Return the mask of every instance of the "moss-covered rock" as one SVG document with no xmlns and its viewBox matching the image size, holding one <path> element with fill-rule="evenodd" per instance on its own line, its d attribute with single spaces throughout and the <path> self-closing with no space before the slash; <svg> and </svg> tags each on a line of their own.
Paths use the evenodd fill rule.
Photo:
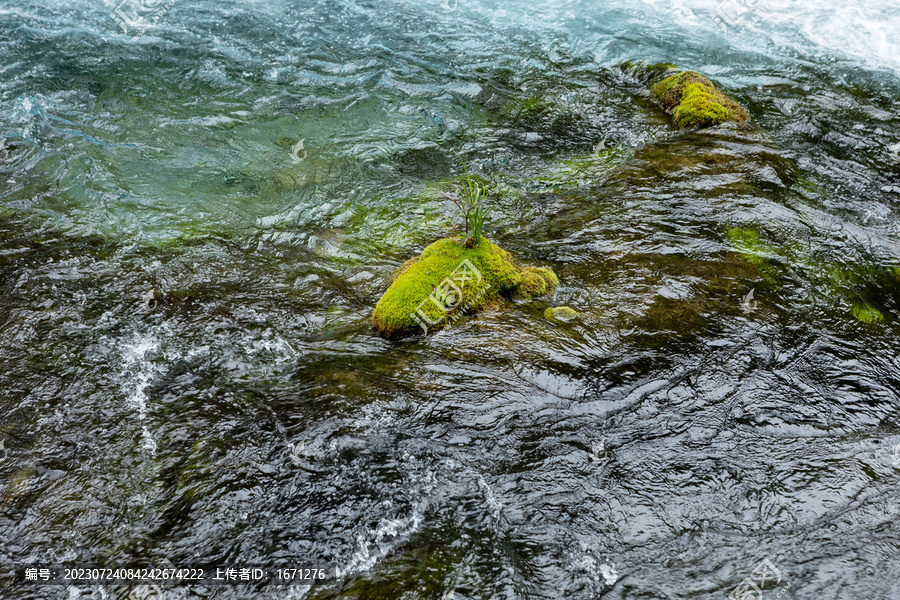
<svg viewBox="0 0 900 600">
<path fill-rule="evenodd" d="M 552 269 L 548 267 L 528 267 L 525 269 L 531 270 L 541 276 L 545 281 L 547 285 L 547 291 L 552 292 L 558 286 L 558 278 Z"/>
<path fill-rule="evenodd" d="M 749 119 L 749 115 L 745 109 L 717 89 L 705 76 L 693 71 L 684 71 L 669 76 L 652 86 L 652 92 L 665 111 L 672 115 L 676 125 L 683 128 L 699 128 L 715 126 L 729 121 L 743 123 Z"/>
<path fill-rule="evenodd" d="M 558 283 L 555 275 L 549 268 L 517 267 L 509 253 L 482 237 L 475 247 L 467 248 L 458 240 L 451 238 L 441 239 L 427 247 L 419 258 L 406 261 L 395 276 L 391 285 L 376 305 L 373 314 L 373 324 L 379 333 L 391 338 L 438 330 L 454 320 L 462 313 L 479 311 L 500 298 L 530 299 L 553 291 Z"/>
<path fill-rule="evenodd" d="M 516 294 L 516 298 L 527 299 L 541 296 L 545 294 L 547 290 L 547 283 L 540 275 L 530 270 L 523 270 L 521 274 L 522 278 L 521 284 L 517 287 Z"/>
<path fill-rule="evenodd" d="M 555 321 L 567 322 L 577 317 L 578 313 L 572 308 L 565 306 L 560 306 L 562 307 L 548 308 L 544 314 L 546 320 Z"/>
<path fill-rule="evenodd" d="M 551 269 L 544 267 L 525 267 L 520 270 L 522 281 L 516 288 L 513 294 L 513 298 L 519 300 L 528 300 L 542 296 L 554 290 L 558 283 L 558 279 L 555 274 Z"/>
</svg>

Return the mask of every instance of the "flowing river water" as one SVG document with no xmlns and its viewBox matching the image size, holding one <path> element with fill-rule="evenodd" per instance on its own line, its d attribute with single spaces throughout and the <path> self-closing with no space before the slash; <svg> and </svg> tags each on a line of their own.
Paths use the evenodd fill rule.
<svg viewBox="0 0 900 600">
<path fill-rule="evenodd" d="M 337 575 L 317 585 L 169 586 L 158 598 L 667 599 L 725 600 L 765 560 L 773 569 L 764 599 L 900 599 L 900 212 L 900 6 L 888 0 L 829 2 L 422 0 L 181 1 L 103 4 L 100 0 L 6 0 L 0 8 L 0 551 L 0 598 L 140 598 L 131 587 L 91 581 L 48 586 L 11 578 L 11 568 L 37 563 L 318 567 Z M 388 342 L 372 331 L 371 312 L 397 266 L 460 223 L 438 193 L 466 169 L 490 182 L 492 210 L 484 234 L 527 263 L 552 267 L 561 279 L 554 296 L 468 316 L 438 334 Z M 644 60 L 700 70 L 747 107 L 757 128 L 679 132 L 648 96 L 641 67 L 619 64 Z M 565 304 L 580 314 L 568 324 L 547 321 L 543 310 Z M 115 23 L 117 5 L 145 19 L 143 30 Z"/>
</svg>

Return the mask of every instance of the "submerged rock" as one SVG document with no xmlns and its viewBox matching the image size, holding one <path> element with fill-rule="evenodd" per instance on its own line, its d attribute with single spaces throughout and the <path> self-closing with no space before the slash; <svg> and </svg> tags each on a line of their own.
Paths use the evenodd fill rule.
<svg viewBox="0 0 900 600">
<path fill-rule="evenodd" d="M 544 314 L 545 318 L 550 321 L 556 321 L 567 322 L 577 317 L 578 313 L 572 308 L 565 306 L 560 306 L 562 307 L 548 308 Z"/>
<path fill-rule="evenodd" d="M 684 128 L 701 128 L 715 126 L 727 122 L 743 123 L 750 119 L 748 112 L 736 102 L 717 89 L 705 76 L 693 71 L 684 71 L 668 76 L 652 86 L 651 91 L 666 112 L 672 115 L 675 125 Z"/>
<path fill-rule="evenodd" d="M 852 308 L 852 314 L 860 321 L 867 324 L 879 323 L 884 320 L 884 316 L 878 309 L 868 305 L 862 304 L 855 304 Z"/>
<path fill-rule="evenodd" d="M 752 264 L 763 277 L 770 283 L 774 283 L 777 277 L 778 271 L 769 258 L 778 256 L 777 249 L 773 246 L 762 241 L 758 232 L 754 229 L 733 227 L 728 229 L 725 236 L 727 241 L 740 255 L 743 259 Z"/>
<path fill-rule="evenodd" d="M 395 274 L 392 284 L 376 305 L 372 319 L 377 332 L 390 338 L 397 338 L 421 332 L 427 333 L 441 329 L 464 313 L 482 310 L 499 298 L 531 299 L 553 291 L 557 284 L 557 277 L 550 268 L 518 267 L 509 253 L 482 237 L 476 246 L 467 249 L 459 240 L 451 238 L 441 239 L 427 247 L 419 257 L 406 261 Z"/>
</svg>

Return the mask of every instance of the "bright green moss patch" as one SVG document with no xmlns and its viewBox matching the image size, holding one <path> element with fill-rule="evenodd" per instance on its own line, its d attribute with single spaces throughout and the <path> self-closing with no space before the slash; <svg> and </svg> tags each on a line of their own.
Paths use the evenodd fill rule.
<svg viewBox="0 0 900 600">
<path fill-rule="evenodd" d="M 706 87 L 713 87 L 707 78 L 695 72 L 689 71 L 685 71 L 667 77 L 661 81 L 652 86 L 651 91 L 666 111 L 671 113 L 680 104 L 682 100 L 684 89 L 693 84 L 699 84 Z"/>
<path fill-rule="evenodd" d="M 676 125 L 683 128 L 698 128 L 715 126 L 730 121 L 741 123 L 750 119 L 746 110 L 716 88 L 705 76 L 693 71 L 684 71 L 668 77 L 652 86 L 652 92 L 666 112 L 673 115 L 673 119 Z"/>
<path fill-rule="evenodd" d="M 726 237 L 730 243 L 743 250 L 748 250 L 761 253 L 766 251 L 766 246 L 761 240 L 757 231 L 753 229 L 745 228 L 739 228 L 735 227 L 729 229 L 726 233 Z"/>
<path fill-rule="evenodd" d="M 860 321 L 868 324 L 879 323 L 884 320 L 883 314 L 877 309 L 871 306 L 863 304 L 857 304 L 852 307 L 852 314 Z"/>
<path fill-rule="evenodd" d="M 518 112 L 519 116 L 523 116 L 526 118 L 537 118 L 553 110 L 552 107 L 545 99 L 528 99 L 521 103 Z"/>
<path fill-rule="evenodd" d="M 549 268 L 517 267 L 509 253 L 482 237 L 474 248 L 466 248 L 457 239 L 447 238 L 437 241 L 426 248 L 418 259 L 404 263 L 389 288 L 378 302 L 373 313 L 373 325 L 383 335 L 393 338 L 441 329 L 464 313 L 480 311 L 500 297 L 533 298 L 550 292 L 556 287 L 557 278 Z"/>
<path fill-rule="evenodd" d="M 716 96 L 707 88 L 699 84 L 692 84 L 684 89 L 681 103 L 674 109 L 673 116 L 675 121 L 679 126 L 688 128 L 703 127 L 720 124 L 729 120 L 729 111 L 722 104 L 718 102 Z"/>
</svg>

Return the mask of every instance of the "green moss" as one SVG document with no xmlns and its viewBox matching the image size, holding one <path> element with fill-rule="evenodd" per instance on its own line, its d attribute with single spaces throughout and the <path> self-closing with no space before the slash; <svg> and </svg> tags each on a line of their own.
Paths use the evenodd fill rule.
<svg viewBox="0 0 900 600">
<path fill-rule="evenodd" d="M 373 325 L 383 335 L 392 338 L 440 329 L 465 312 L 475 312 L 484 308 L 500 297 L 532 298 L 555 289 L 556 277 L 551 270 L 516 266 L 510 254 L 483 237 L 475 248 L 466 248 L 456 239 L 446 238 L 429 245 L 417 260 L 405 262 L 389 288 L 378 302 L 373 313 Z"/>
<path fill-rule="evenodd" d="M 516 298 L 524 299 L 528 299 L 544 295 L 547 291 L 547 284 L 544 278 L 527 267 L 521 271 L 522 281 L 516 290 Z"/>
<path fill-rule="evenodd" d="M 654 85 L 651 91 L 666 111 L 671 112 L 683 101 L 685 92 L 687 88 L 697 85 L 703 88 L 713 91 L 717 91 L 715 87 L 708 78 L 696 72 L 690 71 L 684 71 L 665 78 Z"/>
<path fill-rule="evenodd" d="M 767 256 L 775 253 L 769 245 L 762 241 L 757 231 L 746 228 L 730 228 L 726 233 L 726 238 L 730 245 L 740 254 L 743 259 L 752 264 L 763 277 L 770 281 L 774 281 L 775 271 Z"/>
<path fill-rule="evenodd" d="M 675 121 L 679 126 L 688 128 L 703 127 L 720 124 L 729 120 L 729 112 L 706 87 L 699 84 L 692 84 L 685 88 L 681 103 L 674 109 L 673 116 Z"/>
<path fill-rule="evenodd" d="M 879 323 L 884 320 L 883 314 L 877 309 L 871 306 L 863 304 L 857 304 L 852 307 L 852 314 L 860 321 L 868 324 Z"/>
<path fill-rule="evenodd" d="M 544 315 L 546 320 L 567 322 L 577 317 L 578 313 L 572 308 L 565 306 L 550 308 L 546 309 Z"/>
<path fill-rule="evenodd" d="M 539 115 L 550 111 L 552 108 L 549 103 L 542 99 L 526 99 L 521 105 L 519 113 L 525 115 Z"/>
<path fill-rule="evenodd" d="M 726 237 L 730 243 L 742 249 L 749 249 L 755 251 L 764 252 L 767 247 L 763 244 L 757 231 L 749 228 L 739 228 L 735 227 L 729 229 L 726 233 Z"/>
<path fill-rule="evenodd" d="M 558 286 L 558 278 L 554 272 L 549 267 L 541 267 L 537 268 L 531 267 L 529 269 L 541 276 L 545 281 L 549 292 L 552 292 Z"/>
<path fill-rule="evenodd" d="M 519 271 L 522 277 L 522 281 L 516 288 L 513 295 L 514 299 L 527 300 L 539 297 L 552 292 L 556 287 L 558 283 L 558 279 L 553 271 L 546 267 L 524 267 Z"/>
<path fill-rule="evenodd" d="M 684 128 L 698 128 L 715 126 L 730 121 L 741 123 L 750 119 L 746 110 L 716 88 L 705 76 L 693 71 L 685 71 L 668 77 L 652 86 L 652 92 L 666 112 L 672 114 L 675 124 Z"/>
</svg>

